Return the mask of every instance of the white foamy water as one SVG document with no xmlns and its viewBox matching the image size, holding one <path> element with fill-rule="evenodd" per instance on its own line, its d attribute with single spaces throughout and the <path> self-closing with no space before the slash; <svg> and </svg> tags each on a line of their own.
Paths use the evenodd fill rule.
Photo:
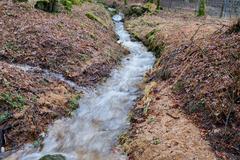
<svg viewBox="0 0 240 160">
<path fill-rule="evenodd" d="M 122 21 L 122 15 L 116 15 L 112 18 L 115 22 L 115 28 L 116 32 L 119 37 L 119 43 L 130 51 L 130 54 L 122 60 L 121 67 L 112 71 L 111 76 L 105 83 L 97 87 L 95 92 L 88 92 L 79 102 L 80 106 L 75 115 L 69 119 L 63 119 L 56 121 L 53 125 L 49 127 L 48 134 L 44 141 L 44 147 L 40 150 L 35 150 L 30 147 L 27 147 L 23 150 L 18 152 L 11 156 L 12 159 L 29 160 L 37 160 L 43 156 L 49 154 L 61 154 L 65 156 L 67 160 L 116 160 L 127 159 L 125 156 L 115 151 L 114 147 L 117 143 L 117 139 L 121 132 L 128 128 L 129 124 L 128 119 L 127 121 L 129 111 L 134 104 L 134 102 L 139 95 L 137 85 L 142 81 L 144 73 L 151 68 L 154 62 L 155 58 L 141 43 L 132 41 L 128 32 L 124 29 L 124 25 Z"/>
</svg>

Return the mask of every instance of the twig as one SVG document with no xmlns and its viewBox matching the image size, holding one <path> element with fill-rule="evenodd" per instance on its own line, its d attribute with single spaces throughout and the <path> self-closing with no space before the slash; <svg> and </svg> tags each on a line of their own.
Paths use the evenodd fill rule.
<svg viewBox="0 0 240 160">
<path fill-rule="evenodd" d="M 169 113 L 166 113 L 166 115 L 167 115 L 174 119 L 179 119 L 181 117 L 178 117 L 174 116 Z"/>
<path fill-rule="evenodd" d="M 205 25 L 207 23 L 204 23 L 200 25 L 190 39 L 192 42 L 194 39 L 194 38 L 197 34 L 201 27 Z"/>
<path fill-rule="evenodd" d="M 228 92 L 228 96 L 230 100 L 231 104 L 229 105 L 231 105 L 227 116 L 226 118 L 225 125 L 225 131 L 226 131 L 228 123 L 229 123 L 230 116 L 234 107 L 234 100 L 233 96 L 230 95 L 229 90 Z M 228 76 L 233 77 L 231 74 Z M 227 74 L 228 72 L 224 69 Z"/>
</svg>

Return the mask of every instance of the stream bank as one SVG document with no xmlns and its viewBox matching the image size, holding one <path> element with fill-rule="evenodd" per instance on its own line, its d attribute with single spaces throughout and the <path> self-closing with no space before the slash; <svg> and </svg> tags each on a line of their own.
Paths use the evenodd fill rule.
<svg viewBox="0 0 240 160">
<path fill-rule="evenodd" d="M 121 14 L 113 16 L 115 23 L 115 31 L 119 38 L 118 44 L 119 43 L 131 53 L 129 55 L 122 59 L 120 66 L 112 71 L 110 76 L 105 83 L 98 85 L 95 91 L 87 93 L 80 99 L 79 104 L 80 107 L 71 118 L 66 118 L 56 121 L 53 125 L 49 127 L 47 136 L 44 140 L 42 148 L 35 148 L 32 146 L 25 146 L 25 148 L 13 154 L 6 159 L 17 159 L 26 160 L 39 159 L 47 155 L 54 155 L 58 156 L 60 154 L 68 160 L 95 159 L 103 160 L 107 159 L 111 160 L 122 159 L 127 159 L 127 157 L 120 152 L 117 146 L 117 140 L 120 133 L 129 127 L 128 118 L 128 113 L 140 93 L 139 90 L 138 85 L 142 80 L 145 72 L 151 68 L 155 60 L 155 59 L 151 52 L 148 52 L 145 46 L 141 42 L 132 41 L 130 36 L 124 28 L 124 25 L 122 21 L 123 17 Z"/>
<path fill-rule="evenodd" d="M 128 51 L 122 48 L 117 42 L 111 17 L 106 9 L 101 5 L 93 3 L 85 3 L 81 6 L 74 6 L 72 13 L 62 13 L 52 14 L 32 8 L 32 6 L 26 3 L 13 3 L 7 0 L 0 1 L 0 69 L 0 121 L 1 147 L 5 147 L 5 151 L 9 151 L 21 148 L 27 143 L 33 143 L 37 147 L 41 146 L 43 137 L 40 135 L 47 132 L 47 127 L 59 118 L 71 116 L 73 111 L 78 107 L 78 100 L 83 95 L 78 86 L 89 87 L 93 87 L 102 82 L 110 75 L 111 70 L 118 66 L 122 57 L 128 54 Z M 87 12 L 97 16 L 102 19 L 105 25 L 91 19 L 86 16 Z M 29 66 L 37 69 L 33 72 L 26 70 Z"/>
<path fill-rule="evenodd" d="M 152 70 L 146 74 L 144 87 L 146 91 L 145 96 L 138 101 L 132 114 L 132 128 L 119 139 L 124 149 L 131 159 L 201 159 L 239 159 L 239 112 L 239 70 L 240 66 L 238 58 L 231 58 L 239 56 L 240 43 L 239 38 L 239 32 L 230 32 L 229 27 L 232 22 L 211 17 L 199 18 L 188 12 L 172 12 L 168 10 L 153 14 L 148 14 L 138 17 L 133 17 L 126 21 L 126 28 L 132 35 L 141 40 L 148 46 L 150 50 L 156 51 L 158 57 L 157 61 Z"/>
</svg>

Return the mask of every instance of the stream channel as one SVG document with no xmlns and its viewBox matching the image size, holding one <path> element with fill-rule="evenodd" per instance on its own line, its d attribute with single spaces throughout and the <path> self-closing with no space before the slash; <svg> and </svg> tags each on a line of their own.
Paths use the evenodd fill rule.
<svg viewBox="0 0 240 160">
<path fill-rule="evenodd" d="M 49 126 L 48 133 L 44 140 L 42 149 L 35 149 L 30 145 L 26 145 L 24 149 L 12 154 L 11 156 L 5 159 L 30 160 L 38 160 L 45 155 L 51 155 L 60 154 L 66 157 L 67 160 L 125 160 L 128 158 L 114 149 L 117 143 L 118 137 L 121 133 L 129 127 L 128 114 L 130 110 L 133 106 L 137 98 L 140 94 L 139 90 L 137 86 L 143 79 L 144 74 L 153 66 L 155 59 L 152 53 L 148 51 L 146 47 L 140 42 L 134 41 L 124 27 L 123 18 L 123 14 L 119 14 L 112 17 L 115 24 L 115 31 L 119 38 L 118 43 L 130 51 L 129 55 L 122 59 L 121 66 L 112 71 L 111 75 L 105 83 L 101 84 L 92 92 L 88 92 L 79 100 L 79 108 L 71 118 L 66 118 L 56 121 L 53 125 Z"/>
</svg>

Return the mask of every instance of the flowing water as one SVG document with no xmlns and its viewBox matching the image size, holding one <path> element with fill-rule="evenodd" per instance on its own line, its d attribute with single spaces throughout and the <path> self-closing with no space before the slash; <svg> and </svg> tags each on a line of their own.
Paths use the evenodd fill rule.
<svg viewBox="0 0 240 160">
<path fill-rule="evenodd" d="M 115 29 L 116 33 L 119 37 L 119 43 L 130 51 L 130 54 L 125 58 L 122 61 L 121 67 L 112 71 L 111 76 L 105 83 L 97 87 L 95 91 L 86 93 L 84 97 L 79 102 L 80 107 L 76 112 L 74 116 L 69 119 L 64 119 L 56 121 L 53 125 L 49 127 L 48 134 L 44 141 L 44 147 L 40 150 L 35 150 L 26 146 L 24 150 L 18 152 L 11 156 L 12 159 L 29 160 L 37 160 L 43 156 L 49 154 L 61 154 L 65 156 L 67 160 L 114 160 L 127 159 L 126 157 L 117 152 L 113 148 L 117 143 L 117 139 L 123 130 L 127 129 L 129 125 L 128 119 L 128 112 L 134 104 L 134 102 L 139 95 L 139 91 L 137 86 L 141 81 L 145 72 L 152 67 L 155 59 L 153 55 L 139 42 L 132 41 L 128 32 L 124 29 L 124 25 L 121 21 L 123 17 L 120 13 L 119 15 L 114 15 L 113 19 L 115 23 Z"/>
</svg>

